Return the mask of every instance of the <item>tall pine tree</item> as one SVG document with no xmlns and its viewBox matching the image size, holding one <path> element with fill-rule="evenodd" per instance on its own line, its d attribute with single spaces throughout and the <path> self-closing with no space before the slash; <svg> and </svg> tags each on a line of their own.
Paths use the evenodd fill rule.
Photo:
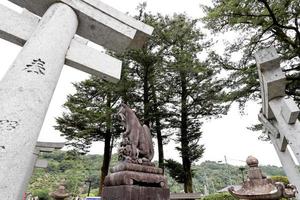
<svg viewBox="0 0 300 200">
<path fill-rule="evenodd" d="M 204 151 L 204 146 L 199 144 L 202 133 L 201 131 L 202 119 L 208 116 L 221 114 L 228 108 L 220 104 L 218 94 L 222 92 L 222 83 L 216 79 L 219 72 L 217 68 L 212 67 L 206 63 L 202 63 L 198 58 L 199 54 L 207 44 L 202 43 L 203 35 L 197 27 L 197 20 L 190 19 L 185 15 L 174 15 L 171 25 L 170 28 L 169 40 L 172 45 L 168 53 L 168 61 L 169 75 L 172 80 L 169 84 L 168 88 L 172 91 L 173 97 L 170 103 L 171 116 L 170 123 L 173 128 L 177 128 L 176 141 L 180 144 L 177 148 L 182 158 L 183 173 L 184 179 L 184 191 L 188 193 L 193 192 L 192 175 L 192 164 L 200 158 L 201 158 Z"/>
<path fill-rule="evenodd" d="M 92 142 L 99 141 L 104 141 L 104 150 L 103 163 L 101 169 L 99 192 L 101 195 L 104 179 L 108 173 L 110 160 L 113 146 L 114 139 L 122 132 L 120 122 L 115 114 L 119 105 L 122 91 L 127 88 L 106 82 L 95 77 L 91 77 L 90 79 L 74 84 L 76 89 L 76 93 L 67 97 L 67 101 L 64 105 L 65 111 L 62 115 L 56 119 L 57 123 L 56 129 L 59 130 L 68 141 L 67 145 L 74 147 L 82 153 L 86 153 Z M 122 86 L 127 85 L 124 82 Z"/>
<path fill-rule="evenodd" d="M 132 98 L 129 104 L 131 104 L 139 113 L 143 113 L 141 119 L 143 123 L 151 127 L 151 131 L 157 138 L 159 161 L 159 167 L 163 169 L 164 167 L 164 155 L 163 146 L 166 142 L 169 135 L 163 133 L 166 128 L 167 109 L 166 105 L 168 102 L 171 95 L 166 85 L 169 80 L 166 74 L 165 54 L 171 46 L 166 38 L 169 33 L 169 29 L 167 28 L 172 22 L 168 21 L 165 17 L 159 14 L 155 15 L 145 12 L 146 3 L 139 6 L 140 14 L 138 19 L 154 27 L 154 32 L 148 42 L 144 46 L 144 47 L 138 50 L 131 50 L 125 53 L 124 59 L 131 63 L 131 76 L 135 83 L 135 88 L 134 93 L 136 98 Z"/>
</svg>

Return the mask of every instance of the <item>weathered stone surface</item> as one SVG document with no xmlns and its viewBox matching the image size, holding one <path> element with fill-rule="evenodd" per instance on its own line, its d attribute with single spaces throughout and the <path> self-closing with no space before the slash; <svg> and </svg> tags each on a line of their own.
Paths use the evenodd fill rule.
<svg viewBox="0 0 300 200">
<path fill-rule="evenodd" d="M 105 178 L 104 186 L 109 186 L 126 185 L 130 185 L 149 186 L 167 188 L 167 180 L 165 176 L 163 175 L 147 173 L 132 171 L 119 171 L 121 172 L 116 172 L 111 174 Z"/>
<path fill-rule="evenodd" d="M 289 98 L 284 98 L 281 107 L 281 113 L 283 117 L 288 124 L 294 124 L 298 119 L 298 118 L 300 111 L 297 105 L 293 99 Z"/>
<path fill-rule="evenodd" d="M 77 39 L 73 39 L 70 45 L 70 47 L 66 55 L 66 59 L 65 64 L 75 68 L 79 70 L 99 77 L 103 79 L 111 82 L 116 83 L 120 80 L 121 75 L 122 63 L 121 61 L 115 58 L 104 53 L 102 53 L 90 47 L 85 44 L 80 42 L 79 43 Z"/>
<path fill-rule="evenodd" d="M 9 41 L 18 45 L 23 46 L 25 43 L 30 37 L 38 25 L 39 19 L 38 17 L 31 17 L 27 15 L 23 14 L 25 13 L 20 14 L 0 4 L 0 18 L 2 19 L 0 22 L 0 37 L 5 40 Z"/>
<path fill-rule="evenodd" d="M 293 159 L 293 158 L 289 149 L 286 149 L 286 151 L 281 151 L 280 147 L 277 143 L 277 139 L 275 138 L 271 135 L 270 138 L 276 151 L 281 163 L 284 170 L 289 180 L 289 182 L 296 186 L 296 188 L 300 188 L 300 174 L 298 166 Z M 296 199 L 300 199 L 299 198 L 298 192 L 296 195 Z"/>
<path fill-rule="evenodd" d="M 124 133 L 122 133 L 122 140 L 120 144 L 120 148 L 118 149 L 119 159 L 126 162 L 145 165 L 150 166 L 155 164 L 150 162 L 152 161 L 154 155 L 154 151 L 151 133 L 149 128 L 145 125 L 142 126 L 139 120 L 133 110 L 126 105 L 122 104 L 118 113 L 122 120 L 126 129 Z"/>
<path fill-rule="evenodd" d="M 299 110 L 295 104 L 291 99 L 286 99 L 285 94 L 286 81 L 284 77 L 284 74 L 280 68 L 280 58 L 274 47 L 273 47 L 257 52 L 255 56 L 257 63 L 259 77 L 261 86 L 262 105 L 262 113 L 259 114 L 259 118 L 272 142 L 281 162 L 285 172 L 287 175 L 291 183 L 300 188 L 300 174 L 297 166 L 292 156 L 291 149 L 298 162 L 300 161 L 300 148 L 299 144 L 300 138 L 299 134 L 300 128 L 300 124 L 297 118 Z M 296 193 L 296 199 L 300 200 L 300 196 Z M 290 149 L 286 147 L 290 146 Z"/>
<path fill-rule="evenodd" d="M 288 143 L 288 141 L 286 137 L 282 134 L 280 134 L 280 133 L 276 127 L 266 119 L 262 113 L 261 113 L 258 115 L 260 123 L 261 122 L 268 133 L 269 137 L 275 138 L 274 139 L 273 145 L 276 145 L 280 150 L 282 152 L 286 151 Z"/>
<path fill-rule="evenodd" d="M 163 174 L 162 169 L 154 167 L 154 165 L 151 161 L 153 157 L 154 152 L 152 140 L 149 128 L 141 125 L 134 112 L 126 105 L 122 104 L 118 114 L 119 114 L 127 130 L 122 134 L 123 138 L 119 152 L 120 163 L 111 169 L 112 173 L 106 176 L 104 183 L 103 199 L 106 200 L 153 200 L 169 200 L 170 193 L 168 187 L 166 178 Z"/>
<path fill-rule="evenodd" d="M 49 148 L 58 149 L 62 149 L 65 145 L 65 143 L 63 142 L 39 142 L 41 141 L 37 142 L 36 147 L 39 148 Z"/>
<path fill-rule="evenodd" d="M 33 169 L 37 153 L 35 146 L 45 116 L 63 66 L 66 60 L 70 59 L 73 66 L 86 72 L 97 73 L 105 79 L 115 80 L 120 78 L 120 67 L 115 70 L 106 70 L 108 65 L 121 65 L 119 61 L 97 53 L 86 46 L 86 41 L 82 42 L 74 39 L 75 33 L 106 48 L 120 52 L 129 47 L 140 47 L 151 33 L 153 29 L 150 27 L 127 17 L 115 16 L 121 14 L 115 11 L 111 11 L 109 7 L 102 9 L 100 4 L 91 0 L 63 0 L 59 1 L 53 0 L 10 0 L 23 8 L 27 8 L 30 12 L 25 11 L 21 16 L 1 6 L 0 13 L 1 20 L 0 25 L 0 37 L 24 46 L 16 59 L 1 82 L 0 87 L 0 164 L 0 200 L 17 200 L 21 199 Z M 102 63 L 106 62 L 103 69 L 98 73 L 98 63 Z M 38 150 L 51 151 L 53 147 L 43 147 Z M 41 20 L 29 12 L 42 16 Z M 106 14 L 105 9 L 108 9 Z"/>
<path fill-rule="evenodd" d="M 279 130 L 281 136 L 287 137 L 286 138 L 289 142 L 289 144 L 294 153 L 294 154 L 298 161 L 300 161 L 300 145 L 299 147 L 300 135 L 299 133 L 300 129 L 300 123 L 298 120 L 293 124 L 288 124 L 284 118 L 281 112 L 281 106 L 283 103 L 285 98 L 283 97 L 281 98 L 276 98 L 269 102 L 270 107 L 272 110 L 276 119 L 272 122 L 275 127 Z"/>
<path fill-rule="evenodd" d="M 37 159 L 35 164 L 35 168 L 47 168 L 48 164 L 48 161 L 44 159 Z"/>
<path fill-rule="evenodd" d="M 60 184 L 57 189 L 57 190 L 51 193 L 50 195 L 53 199 L 54 197 L 54 200 L 64 200 L 70 196 L 70 195 L 66 190 L 64 184 Z"/>
<path fill-rule="evenodd" d="M 43 159 L 37 159 L 40 153 L 42 152 L 46 153 L 50 153 L 54 151 L 55 150 L 62 149 L 65 145 L 65 143 L 51 142 L 37 142 L 34 155 L 35 164 L 35 168 L 46 168 L 48 165 L 48 161 Z"/>
<path fill-rule="evenodd" d="M 273 68 L 277 68 L 280 67 L 280 57 L 277 52 L 275 48 L 274 47 L 270 47 L 270 48 L 260 50 L 255 53 L 254 56 L 256 60 L 257 65 L 262 69 L 260 70 L 268 70 Z"/>
<path fill-rule="evenodd" d="M 285 96 L 285 88 L 286 82 L 285 75 L 282 71 L 280 67 L 280 58 L 276 51 L 274 47 L 269 48 L 261 50 L 256 53 L 255 54 L 260 82 L 262 94 L 263 108 L 262 107 L 263 113 L 267 119 L 273 119 L 274 117 L 273 113 L 269 107 L 268 102 L 273 99 L 278 97 L 282 97 Z"/>
<path fill-rule="evenodd" d="M 160 168 L 151 166 L 147 166 L 136 164 L 124 162 L 120 162 L 120 163 L 112 168 L 111 167 L 111 171 L 112 173 L 124 171 L 130 171 L 141 172 L 155 174 L 163 174 L 163 170 Z"/>
<path fill-rule="evenodd" d="M 277 97 L 281 97 L 286 95 L 285 92 L 286 79 L 285 75 L 281 69 L 280 67 L 276 68 L 272 68 L 268 70 L 262 71 L 263 79 L 265 85 L 264 87 L 267 91 L 267 100 L 270 100 Z"/>
<path fill-rule="evenodd" d="M 68 49 L 70 43 L 75 34 L 78 22 L 77 17 L 73 10 L 69 6 L 59 3 L 51 6 L 41 21 L 39 25 L 25 45 L 8 71 L 0 83 L 0 121 L 4 122 L 0 127 L 1 132 L 0 137 L 0 145 L 6 151 L 0 151 L 0 200 L 21 200 L 28 181 L 28 177 L 32 173 L 34 165 L 34 152 L 39 134 L 50 102 L 61 72 L 65 59 L 65 55 Z"/>
<path fill-rule="evenodd" d="M 243 184 L 241 189 L 235 191 L 234 187 L 229 188 L 229 191 L 234 197 L 245 200 L 253 200 L 251 199 L 260 200 L 264 199 L 267 200 L 278 200 L 282 198 L 290 198 L 295 197 L 297 190 L 294 186 L 290 185 L 286 186 L 282 183 L 276 182 L 276 183 L 271 179 L 267 178 L 263 175 L 261 170 L 258 166 L 258 161 L 254 156 L 249 156 L 246 162 L 249 167 L 248 174 L 248 179 Z"/>
<path fill-rule="evenodd" d="M 263 127 L 265 130 L 266 131 L 270 134 L 274 136 L 274 138 L 280 138 L 280 133 L 276 127 L 263 115 L 265 114 L 259 113 L 258 116 L 259 121 L 262 123 Z"/>
<path fill-rule="evenodd" d="M 170 192 L 168 188 L 148 187 L 138 186 L 132 185 L 130 186 L 126 185 L 122 185 L 120 186 L 116 186 L 104 187 L 103 193 L 102 196 L 103 200 L 169 200 L 170 198 Z"/>
<path fill-rule="evenodd" d="M 128 47 L 141 47 L 152 32 L 153 28 L 138 21 L 134 20 L 122 13 L 101 2 L 90 0 L 62 0 L 60 1 L 70 6 L 75 10 L 80 22 L 77 32 L 77 34 L 106 48 L 119 52 L 124 50 Z M 51 5 L 57 1 L 55 0 L 9 0 L 12 2 L 27 9 L 35 14 L 42 16 L 49 7 Z"/>
<path fill-rule="evenodd" d="M 106 80 L 111 82 L 115 82 L 119 81 L 121 74 L 121 69 L 122 65 L 121 61 L 106 54 L 98 51 L 92 48 L 87 46 L 88 41 L 78 37 L 79 36 L 75 36 L 72 41 L 66 55 L 65 64 L 90 74 L 98 76 Z M 0 38 L 7 40 L 18 45 L 23 46 L 30 37 L 38 25 L 39 19 L 36 15 L 25 10 L 22 14 L 20 14 L 12 10 L 5 7 L 0 4 L 0 18 L 5 20 L 0 20 Z"/>
</svg>

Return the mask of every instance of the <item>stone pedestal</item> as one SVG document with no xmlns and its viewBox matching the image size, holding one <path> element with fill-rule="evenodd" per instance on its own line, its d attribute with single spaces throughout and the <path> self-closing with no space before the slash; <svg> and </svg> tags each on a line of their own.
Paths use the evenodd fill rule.
<svg viewBox="0 0 300 200">
<path fill-rule="evenodd" d="M 169 200 L 170 194 L 170 192 L 168 188 L 151 187 L 134 185 L 119 185 L 121 186 L 116 186 L 104 187 L 103 193 L 103 197 L 102 195 L 103 200 Z"/>
<path fill-rule="evenodd" d="M 169 200 L 170 196 L 170 192 L 167 183 L 167 178 L 163 175 L 163 171 L 159 168 L 151 166 L 145 166 L 136 164 L 128 163 L 121 163 L 110 170 L 112 173 L 106 177 L 104 184 L 103 196 L 103 200 L 165 200 Z"/>
</svg>

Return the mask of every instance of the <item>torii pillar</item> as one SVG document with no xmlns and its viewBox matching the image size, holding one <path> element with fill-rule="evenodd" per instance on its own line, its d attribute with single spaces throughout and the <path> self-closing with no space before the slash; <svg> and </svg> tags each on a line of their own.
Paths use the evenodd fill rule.
<svg viewBox="0 0 300 200">
<path fill-rule="evenodd" d="M 121 68 L 121 61 L 101 53 L 85 45 L 87 41 L 91 41 L 104 47 L 119 52 L 129 47 L 141 47 L 153 30 L 152 28 L 125 15 L 97 0 L 41 0 L 9 0 L 26 9 L 21 15 L 0 5 L 0 37 L 7 40 L 24 46 L 14 62 L 0 83 L 0 200 L 21 200 L 29 180 L 28 175 L 32 173 L 32 161 L 37 140 L 50 102 L 62 69 L 63 65 L 67 64 L 83 71 L 98 75 L 107 80 L 115 82 L 120 78 Z M 82 38 L 74 37 L 76 33 Z"/>
<path fill-rule="evenodd" d="M 293 99 L 287 97 L 285 92 L 286 82 L 286 78 L 284 73 L 280 67 L 280 57 L 277 53 L 275 48 L 272 47 L 267 49 L 263 49 L 255 53 L 255 57 L 258 69 L 259 78 L 261 87 L 262 105 L 262 112 L 258 115 L 261 123 L 263 124 L 264 130 L 268 135 L 274 147 L 281 162 L 283 168 L 290 182 L 300 190 L 300 171 L 293 159 L 292 152 L 299 163 L 300 163 L 300 124 L 298 117 L 300 111 Z M 296 199 L 300 200 L 300 196 L 297 192 Z M 290 146 L 290 150 L 286 147 Z"/>
</svg>

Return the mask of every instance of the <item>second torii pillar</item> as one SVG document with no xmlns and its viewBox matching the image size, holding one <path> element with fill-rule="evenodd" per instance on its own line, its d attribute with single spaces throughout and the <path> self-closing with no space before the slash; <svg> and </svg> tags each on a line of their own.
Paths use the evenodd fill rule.
<svg viewBox="0 0 300 200">
<path fill-rule="evenodd" d="M 120 62 L 113 58 L 99 54 L 85 45 L 74 40 L 75 33 L 82 37 L 115 51 L 120 51 L 130 47 L 140 47 L 151 33 L 153 29 L 148 26 L 129 17 L 98 1 L 84 0 L 61 0 L 62 3 L 58 3 L 54 0 L 9 0 L 26 9 L 42 18 L 35 28 L 36 16 L 20 16 L 15 13 L 13 18 L 0 20 L 0 36 L 21 45 L 18 41 L 28 40 L 0 84 L 0 200 L 21 200 L 28 182 L 28 174 L 31 174 L 33 153 L 41 127 L 63 66 L 65 63 L 83 71 L 95 73 L 108 80 L 116 80 L 120 74 Z M 97 58 L 102 56 L 110 64 L 115 63 L 116 69 L 111 68 L 102 62 L 101 70 L 97 70 L 99 61 Z M 33 23 L 18 24 L 19 19 Z M 18 19 L 14 25 L 14 19 Z M 10 24 L 4 24 L 8 20 Z M 12 12 L 5 9 L 3 11 Z"/>
<path fill-rule="evenodd" d="M 292 153 L 294 153 L 295 158 L 300 162 L 300 138 L 299 134 L 300 130 L 300 121 L 298 120 L 299 110 L 298 106 L 292 99 L 287 97 L 285 92 L 286 84 L 286 78 L 284 73 L 280 67 L 280 57 L 277 53 L 275 47 L 271 47 L 266 49 L 263 49 L 255 53 L 261 87 L 262 105 L 262 111 L 259 115 L 259 119 L 263 125 L 265 131 L 266 131 L 272 142 L 286 174 L 292 184 L 296 186 L 299 191 L 300 185 L 300 173 L 298 167 L 293 159 Z M 296 194 L 296 199 L 300 200 L 299 194 Z M 290 150 L 286 147 L 290 146 Z"/>
</svg>

